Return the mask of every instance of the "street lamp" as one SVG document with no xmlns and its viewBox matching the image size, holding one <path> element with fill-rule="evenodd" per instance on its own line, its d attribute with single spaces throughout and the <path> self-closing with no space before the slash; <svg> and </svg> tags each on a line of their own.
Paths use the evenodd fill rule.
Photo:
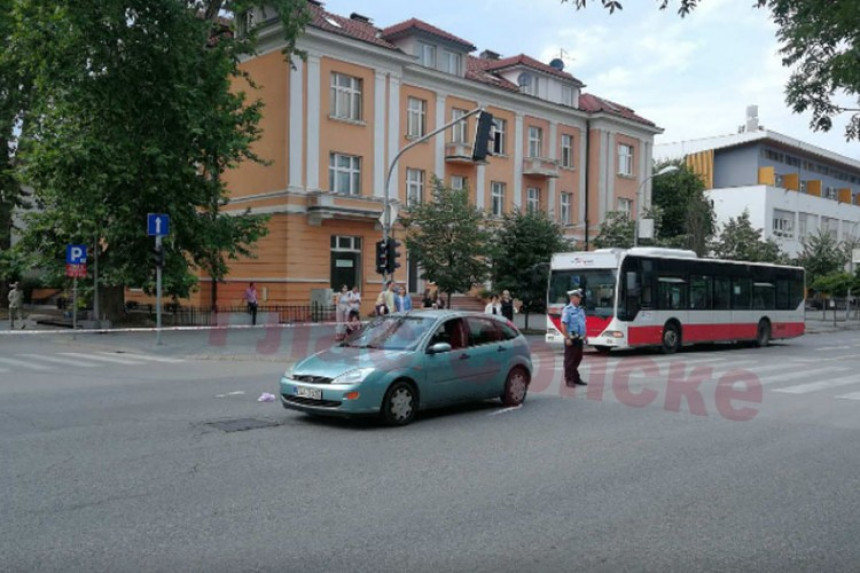
<svg viewBox="0 0 860 573">
<path fill-rule="evenodd" d="M 656 177 L 675 172 L 680 169 L 674 165 L 668 165 L 643 180 L 637 188 L 636 203 L 637 214 L 633 232 L 633 247 L 639 246 L 638 245 L 639 226 L 643 212 L 642 207 L 642 192 L 646 183 Z"/>
</svg>

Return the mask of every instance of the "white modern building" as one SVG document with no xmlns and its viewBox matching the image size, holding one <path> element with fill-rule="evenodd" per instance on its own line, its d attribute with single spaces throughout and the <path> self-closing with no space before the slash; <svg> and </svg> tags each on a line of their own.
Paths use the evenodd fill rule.
<svg viewBox="0 0 860 573">
<path fill-rule="evenodd" d="M 654 156 L 657 161 L 683 159 L 705 182 L 707 195 L 712 201 L 719 226 L 748 211 L 752 225 L 763 230 L 763 238 L 773 238 L 789 256 L 796 256 L 802 249 L 802 239 L 824 228 L 840 241 L 860 237 L 860 162 L 759 126 L 756 105 L 747 108 L 747 120 L 736 134 L 656 145 Z"/>
</svg>

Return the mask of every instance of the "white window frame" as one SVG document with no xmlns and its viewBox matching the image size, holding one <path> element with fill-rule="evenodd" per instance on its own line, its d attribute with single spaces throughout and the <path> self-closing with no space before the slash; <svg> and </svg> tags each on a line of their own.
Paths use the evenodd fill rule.
<svg viewBox="0 0 860 573">
<path fill-rule="evenodd" d="M 572 107 L 574 106 L 575 94 L 575 87 L 567 85 L 562 85 L 561 96 L 561 104 Z"/>
<path fill-rule="evenodd" d="M 436 60 L 437 49 L 435 45 L 418 42 L 418 56 L 420 64 L 423 66 L 435 69 L 437 67 Z"/>
<path fill-rule="evenodd" d="M 628 198 L 620 197 L 617 200 L 617 211 L 626 215 L 629 219 L 632 218 L 633 208 L 633 200 Z"/>
<path fill-rule="evenodd" d="M 633 175 L 633 161 L 634 149 L 632 145 L 622 143 L 618 145 L 617 153 L 618 155 L 618 174 L 620 175 L 629 177 Z"/>
<path fill-rule="evenodd" d="M 491 184 L 491 215 L 494 217 L 502 217 L 504 213 L 504 200 L 506 184 L 504 182 L 492 181 Z"/>
<path fill-rule="evenodd" d="M 560 196 L 560 217 L 562 226 L 567 226 L 572 224 L 571 206 L 572 204 L 572 193 L 566 192 L 562 192 Z"/>
<path fill-rule="evenodd" d="M 505 119 L 493 117 L 494 128 L 493 155 L 497 156 L 506 154 L 506 132 L 507 122 Z"/>
<path fill-rule="evenodd" d="M 407 137 L 419 138 L 425 135 L 426 129 L 427 101 L 413 97 L 409 97 L 407 101 Z"/>
<path fill-rule="evenodd" d="M 528 158 L 537 158 L 542 157 L 542 138 L 543 132 L 541 127 L 535 126 L 529 126 L 528 131 Z"/>
<path fill-rule="evenodd" d="M 406 206 L 409 207 L 424 203 L 425 170 L 407 168 L 406 173 Z"/>
<path fill-rule="evenodd" d="M 540 209 L 540 188 L 536 187 L 527 187 L 527 212 L 532 213 L 537 213 Z"/>
<path fill-rule="evenodd" d="M 808 214 L 803 212 L 798 214 L 798 238 L 802 240 L 808 236 Z"/>
<path fill-rule="evenodd" d="M 451 175 L 451 188 L 455 190 L 464 190 L 467 186 L 467 177 L 459 175 Z"/>
<path fill-rule="evenodd" d="M 457 143 L 468 143 L 468 120 L 457 122 L 452 127 L 452 142 Z M 452 121 L 465 116 L 469 111 L 457 108 L 452 108 Z"/>
<path fill-rule="evenodd" d="M 573 136 L 569 134 L 561 134 L 561 167 L 572 169 L 574 167 L 573 154 Z"/>
<path fill-rule="evenodd" d="M 331 117 L 356 121 L 362 121 L 362 79 L 338 72 L 332 72 L 331 76 L 330 97 L 330 111 Z"/>
<path fill-rule="evenodd" d="M 785 239 L 793 239 L 795 235 L 794 232 L 794 213 L 789 211 L 774 209 L 773 213 L 772 232 L 774 236 Z"/>
<path fill-rule="evenodd" d="M 444 64 L 444 71 L 454 75 L 460 75 L 462 68 L 462 57 L 459 53 L 443 50 Z"/>
<path fill-rule="evenodd" d="M 333 152 L 330 154 L 329 173 L 329 184 L 331 192 L 347 195 L 361 195 L 361 157 Z"/>
</svg>

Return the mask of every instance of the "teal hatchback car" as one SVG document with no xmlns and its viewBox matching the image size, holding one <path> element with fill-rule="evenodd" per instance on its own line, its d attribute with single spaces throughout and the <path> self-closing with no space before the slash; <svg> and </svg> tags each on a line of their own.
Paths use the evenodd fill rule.
<svg viewBox="0 0 860 573">
<path fill-rule="evenodd" d="M 463 402 L 499 398 L 505 406 L 518 406 L 525 400 L 532 372 L 532 361 L 528 343 L 514 325 L 502 317 L 449 310 L 418 310 L 375 318 L 343 342 L 299 361 L 285 373 L 280 382 L 280 396 L 283 407 L 312 414 L 344 416 L 377 415 L 389 425 L 404 425 L 411 422 L 419 410 L 444 406 Z"/>
</svg>

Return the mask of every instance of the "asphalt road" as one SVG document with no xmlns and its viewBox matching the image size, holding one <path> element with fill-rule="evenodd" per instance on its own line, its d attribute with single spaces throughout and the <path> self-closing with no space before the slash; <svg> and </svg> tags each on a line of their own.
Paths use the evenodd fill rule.
<svg viewBox="0 0 860 573">
<path fill-rule="evenodd" d="M 491 402 L 426 414 L 409 427 L 388 430 L 373 423 L 317 420 L 256 399 L 272 391 L 291 354 L 325 344 L 325 336 L 249 329 L 221 334 L 190 332 L 165 334 L 165 345 L 155 347 L 151 334 L 76 336 L 53 334 L 4 336 L 0 340 L 0 558 L 3 571 L 295 571 L 300 572 L 471 571 L 858 571 L 860 559 L 860 339 L 860 331 L 819 334 L 761 349 L 734 347 L 686 351 L 670 357 L 641 352 L 586 357 L 583 372 L 591 385 L 573 392 L 560 388 L 560 356 L 533 339 L 538 372 L 525 407 L 509 411 Z M 230 423 L 264 427 L 228 432 Z"/>
</svg>

